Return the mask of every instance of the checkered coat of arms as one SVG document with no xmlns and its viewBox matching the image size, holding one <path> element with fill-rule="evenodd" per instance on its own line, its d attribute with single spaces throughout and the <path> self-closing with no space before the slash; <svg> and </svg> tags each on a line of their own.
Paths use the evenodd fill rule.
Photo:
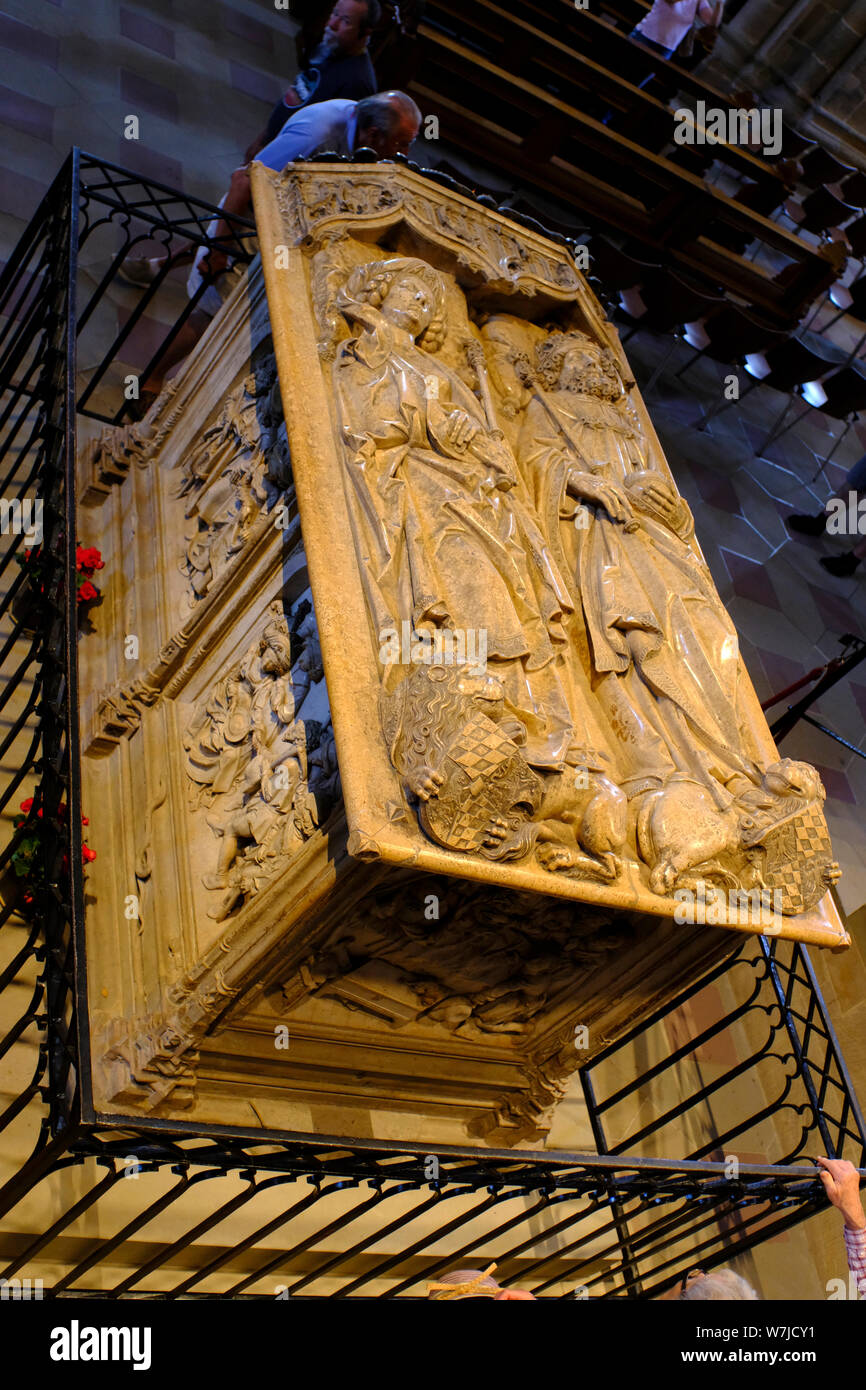
<svg viewBox="0 0 866 1390">
<path fill-rule="evenodd" d="M 812 801 L 801 807 L 769 829 L 744 838 L 744 843 L 756 856 L 763 884 L 771 891 L 781 893 L 781 911 L 786 915 L 797 915 L 816 906 L 827 892 L 828 872 L 834 863 L 829 830 L 820 802 Z"/>
<path fill-rule="evenodd" d="M 495 842 L 488 837 L 491 824 L 499 824 L 513 830 L 537 810 L 541 800 L 542 782 L 529 766 L 507 723 L 500 723 L 501 689 L 495 680 L 460 667 L 420 666 L 398 686 L 398 692 L 383 705 L 383 723 L 393 762 L 402 775 L 407 791 L 417 798 L 420 825 L 433 840 L 446 848 L 495 856 Z"/>
</svg>

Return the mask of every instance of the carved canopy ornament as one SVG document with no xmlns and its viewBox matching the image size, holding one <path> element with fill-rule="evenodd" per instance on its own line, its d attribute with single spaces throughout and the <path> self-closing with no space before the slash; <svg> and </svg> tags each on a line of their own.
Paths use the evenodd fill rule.
<svg viewBox="0 0 866 1390">
<path fill-rule="evenodd" d="M 281 216 L 284 240 L 308 248 L 319 245 L 333 231 L 351 226 L 363 231 L 365 241 L 372 231 L 385 232 L 401 222 L 434 245 L 450 250 L 460 264 L 492 286 L 533 294 L 542 292 L 561 299 L 575 295 L 581 281 L 570 256 L 528 229 L 524 229 L 446 189 L 436 187 L 415 172 L 393 165 L 366 165 L 359 169 L 343 165 L 291 166 L 272 182 Z"/>
<path fill-rule="evenodd" d="M 846 938 L 825 893 L 840 873 L 830 850 L 820 780 L 812 767 L 778 757 L 742 661 L 734 629 L 694 539 L 694 520 L 676 489 L 616 338 L 565 249 L 401 167 L 319 165 L 253 173 L 257 219 L 300 515 L 318 617 L 353 854 L 601 905 L 672 915 L 724 899 L 714 922 L 839 945 Z"/>
</svg>

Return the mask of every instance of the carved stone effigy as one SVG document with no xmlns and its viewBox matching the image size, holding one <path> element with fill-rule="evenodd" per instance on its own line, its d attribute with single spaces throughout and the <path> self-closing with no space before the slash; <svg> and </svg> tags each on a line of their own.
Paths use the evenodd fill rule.
<svg viewBox="0 0 866 1390">
<path fill-rule="evenodd" d="M 736 948 L 738 931 L 769 931 L 839 948 L 848 941 L 826 891 L 836 876 L 815 770 L 777 755 L 693 530 L 614 334 L 565 248 L 404 167 L 336 164 L 253 171 L 262 263 L 243 279 L 186 365 L 141 425 L 102 433 L 80 455 L 80 493 L 111 579 L 81 651 L 83 803 L 98 856 L 88 876 L 87 945 L 95 1107 L 103 1114 L 141 1113 L 265 1130 L 504 1143 L 539 1141 L 578 1066 Z M 683 916 L 684 898 L 706 911 Z"/>
<path fill-rule="evenodd" d="M 332 699 L 349 824 L 370 856 L 586 900 L 673 913 L 679 891 L 765 894 L 781 916 L 808 916 L 837 877 L 823 811 L 824 789 L 812 768 L 776 756 L 739 655 L 736 634 L 694 540 L 694 519 L 678 494 L 613 335 L 568 257 L 515 243 L 502 218 L 420 190 L 412 179 L 318 168 L 277 177 L 257 170 L 256 198 L 264 222 L 265 270 L 273 313 L 292 330 L 276 339 L 291 437 L 303 440 L 311 411 L 332 412 L 333 433 L 314 453 L 299 449 L 295 473 L 319 614 L 351 611 L 351 654 L 329 624 Z M 297 324 L 304 318 L 322 359 L 321 393 L 297 398 L 298 358 L 311 350 Z M 278 253 L 293 244 L 303 246 L 312 288 Z M 384 808 L 401 801 L 408 815 L 396 821 Z M 331 498 L 326 539 L 320 503 Z M 329 564 L 315 580 L 318 554 Z"/>
</svg>

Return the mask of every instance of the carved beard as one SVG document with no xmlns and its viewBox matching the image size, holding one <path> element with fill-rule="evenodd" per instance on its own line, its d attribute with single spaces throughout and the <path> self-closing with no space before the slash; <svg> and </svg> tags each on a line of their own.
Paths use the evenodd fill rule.
<svg viewBox="0 0 866 1390">
<path fill-rule="evenodd" d="M 572 377 L 564 386 L 560 381 L 560 388 L 575 394 L 587 395 L 613 402 L 619 400 L 622 394 L 619 383 L 608 374 L 601 370 L 589 370 L 576 377 Z"/>
</svg>

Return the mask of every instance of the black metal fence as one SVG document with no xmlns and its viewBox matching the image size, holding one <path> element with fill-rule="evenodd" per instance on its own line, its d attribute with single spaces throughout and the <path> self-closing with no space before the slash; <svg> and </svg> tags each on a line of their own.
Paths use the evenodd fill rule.
<svg viewBox="0 0 866 1390">
<path fill-rule="evenodd" d="M 0 859 L 3 878 L 0 1060 L 14 1079 L 12 1099 L 0 1117 L 0 1146 L 19 1157 L 18 1170 L 1 1189 L 0 1281 L 31 1278 L 53 1269 L 46 1294 L 109 1297 L 417 1297 L 444 1268 L 498 1261 L 497 1276 L 551 1297 L 647 1297 L 671 1288 L 696 1261 L 708 1269 L 801 1221 L 826 1201 L 814 1169 L 801 1162 L 808 1142 L 864 1164 L 866 1129 L 804 948 L 760 938 L 582 1071 L 584 1097 L 598 1153 L 480 1151 L 275 1135 L 138 1120 L 124 1130 L 81 1123 L 78 1070 L 88 1068 L 87 1029 L 78 1025 L 74 927 L 83 923 L 76 656 L 75 411 L 117 423 L 127 407 L 112 373 L 172 272 L 171 259 L 187 245 L 229 249 L 236 261 L 250 260 L 249 225 L 236 219 L 229 239 L 210 234 L 218 209 L 74 150 L 0 278 L 0 497 L 42 503 L 41 534 L 13 525 L 1 565 L 2 760 L 17 767 L 0 799 L 4 812 L 32 785 L 33 802 Z M 83 332 L 116 309 L 116 273 L 132 248 L 155 242 L 164 248 L 165 266 L 117 317 L 112 345 L 81 375 L 75 351 Z M 738 1002 L 651 1064 L 652 1038 L 674 1013 L 723 981 Z M 738 1060 L 697 1081 L 684 1070 L 734 1024 L 750 1041 Z M 731 1161 L 771 1117 L 775 1132 L 791 1139 L 765 1163 Z M 149 373 L 188 317 L 192 301 L 182 299 L 142 370 Z M 678 1156 L 673 1127 L 698 1116 L 705 1136 L 686 1160 Z M 635 1096 L 660 1098 L 639 1128 L 623 1131 L 618 1117 Z M 768 1066 L 764 1104 L 751 1104 L 739 1082 Z M 83 263 L 102 243 L 110 245 L 109 268 L 94 278 Z M 611 1079 L 624 1058 L 631 1070 L 627 1084 Z M 13 890 L 23 855 L 30 869 Z"/>
<path fill-rule="evenodd" d="M 45 1290 L 50 1297 L 96 1292 L 105 1299 L 149 1296 L 172 1300 L 189 1297 L 424 1297 L 426 1283 L 450 1268 L 497 1266 L 496 1279 L 531 1290 L 538 1297 L 581 1298 L 651 1297 L 673 1288 L 695 1264 L 709 1270 L 799 1223 L 823 1201 L 813 1168 L 743 1164 L 734 1178 L 729 1165 L 566 1154 L 440 1151 L 436 1155 L 353 1145 L 350 1150 L 307 1140 L 275 1147 L 250 1138 L 213 1138 L 207 1145 L 178 1136 L 162 1139 L 137 1133 L 81 1138 L 54 1172 L 78 1165 L 80 1195 L 37 1237 L 5 1242 L 12 1257 L 1 1274 L 4 1279 L 31 1278 L 60 1257 L 68 1269 Z M 103 1235 L 94 1239 L 80 1234 L 95 1207 Z"/>
<path fill-rule="evenodd" d="M 772 1119 L 783 1147 L 771 1156 L 774 1165 L 792 1165 L 818 1150 L 862 1164 L 865 1157 L 866 1125 L 805 946 L 761 936 L 711 972 L 697 986 L 597 1057 L 580 1074 L 598 1152 L 613 1155 L 634 1151 L 649 1143 L 669 1150 L 686 1112 L 714 1102 L 713 1132 L 686 1156 L 695 1161 L 751 1150 L 763 1143 L 764 1123 Z M 602 1090 L 612 1060 L 658 1029 L 664 1021 L 696 995 L 705 997 L 722 980 L 737 1003 L 725 1007 L 717 991 L 705 1025 L 626 1083 Z M 737 1056 L 710 1078 L 702 1078 L 693 1093 L 684 1099 L 677 1079 L 683 1066 L 706 1051 L 738 1024 L 744 1037 Z M 634 1097 L 658 1096 L 658 1103 L 644 1106 L 644 1122 L 623 1132 L 622 1113 Z M 742 1080 L 759 1074 L 766 1102 L 758 1108 L 737 1102 Z M 731 1117 L 723 1130 L 717 1128 L 720 1115 Z"/>
</svg>

